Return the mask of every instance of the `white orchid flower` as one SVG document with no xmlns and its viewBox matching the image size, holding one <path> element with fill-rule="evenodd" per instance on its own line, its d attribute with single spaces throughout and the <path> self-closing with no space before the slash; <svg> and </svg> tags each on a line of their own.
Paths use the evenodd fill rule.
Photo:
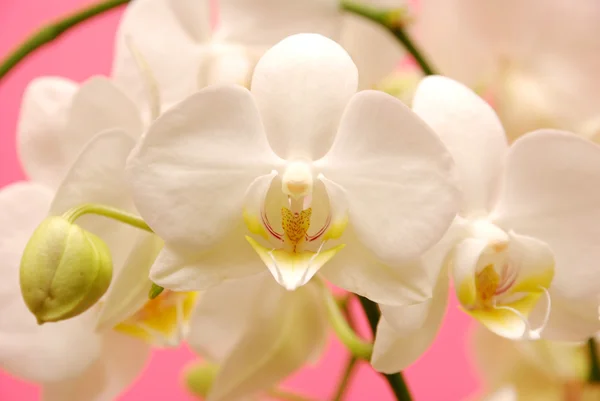
<svg viewBox="0 0 600 401">
<path fill-rule="evenodd" d="M 493 389 L 511 387 L 515 395 L 512 400 L 522 399 L 534 401 L 560 401 L 569 399 L 585 401 L 595 401 L 600 393 L 600 389 L 587 381 L 590 368 L 589 358 L 587 347 L 583 344 L 560 343 L 541 340 L 534 342 L 516 342 L 505 339 L 485 330 L 478 329 L 474 334 L 473 341 L 475 360 L 487 388 Z"/>
<path fill-rule="evenodd" d="M 386 372 L 400 371 L 414 361 L 432 344 L 443 318 L 447 300 L 447 274 L 450 269 L 458 299 L 463 309 L 497 334 L 511 339 L 541 337 L 569 341 L 582 341 L 600 330 L 597 312 L 597 295 L 600 287 L 595 240 L 600 231 L 596 222 L 600 217 L 600 193 L 595 181 L 600 181 L 600 147 L 570 133 L 548 130 L 527 134 L 509 147 L 501 124 L 490 106 L 466 87 L 448 78 L 436 76 L 424 79 L 415 95 L 413 109 L 435 130 L 451 152 L 457 165 L 462 200 L 459 214 L 443 239 L 419 260 L 425 271 L 441 271 L 432 299 L 422 304 L 396 307 L 381 305 L 383 317 L 376 337 L 372 363 L 376 369 Z"/>
<path fill-rule="evenodd" d="M 42 78 L 33 82 L 26 91 L 19 123 L 19 148 L 22 162 L 31 181 L 13 184 L 0 191 L 1 214 L 0 252 L 3 256 L 0 268 L 5 278 L 0 289 L 2 300 L 0 326 L 0 366 L 15 375 L 42 384 L 44 401 L 75 400 L 112 401 L 138 374 L 144 365 L 149 351 L 148 342 L 160 346 L 177 342 L 185 332 L 195 294 L 176 294 L 167 292 L 145 306 L 150 282 L 147 277 L 149 269 L 162 244 L 155 235 L 139 234 L 134 229 L 97 216 L 80 218 L 77 223 L 98 235 L 108 244 L 112 254 L 116 276 L 103 302 L 86 313 L 67 321 L 39 326 L 22 299 L 19 283 L 19 264 L 24 247 L 36 226 L 48 215 L 60 215 L 73 207 L 90 202 L 101 203 L 126 210 L 134 211 L 123 174 L 125 161 L 142 130 L 141 111 L 107 79 L 96 77 L 79 86 L 69 81 L 55 78 Z M 131 334 L 143 338 L 146 342 L 119 333 Z M 105 330 L 96 332 L 97 324 Z"/>
<path fill-rule="evenodd" d="M 325 307 L 321 293 L 324 289 L 317 283 L 311 283 L 293 292 L 287 291 L 272 280 L 267 271 L 253 276 L 227 281 L 202 293 L 192 317 L 188 342 L 192 349 L 212 363 L 219 365 L 218 374 L 213 383 L 207 401 L 230 401 L 245 400 L 274 388 L 282 380 L 305 365 L 318 359 L 321 355 L 328 337 L 328 326 Z"/>
<path fill-rule="evenodd" d="M 584 0 L 571 4 L 562 0 L 496 1 L 461 0 L 422 0 L 414 28 L 415 35 L 439 73 L 458 80 L 491 98 L 510 139 L 514 139 L 530 131 L 542 128 L 564 129 L 590 137 L 599 133 L 600 102 L 597 94 L 600 90 L 600 80 L 597 72 L 600 68 L 600 36 L 595 34 L 600 18 L 600 3 L 594 0 Z"/>
<path fill-rule="evenodd" d="M 147 60 L 157 79 L 165 109 L 209 84 L 222 83 L 236 83 L 248 86 L 255 63 L 266 50 L 289 35 L 308 32 L 321 34 L 339 42 L 352 56 L 360 71 L 360 88 L 369 88 L 393 70 L 404 54 L 402 47 L 389 32 L 375 23 L 342 11 L 338 0 L 260 0 L 218 0 L 219 20 L 215 34 L 211 36 L 211 13 L 209 0 L 134 0 L 126 9 L 117 33 L 116 54 L 112 75 L 116 81 L 132 98 L 141 102 L 145 100 L 145 88 L 128 49 L 127 41 L 133 42 Z M 372 0 L 372 6 L 384 5 L 379 2 Z"/>
<path fill-rule="evenodd" d="M 400 262 L 417 256 L 440 238 L 456 211 L 451 159 L 432 131 L 397 99 L 379 92 L 365 91 L 356 94 L 357 70 L 347 53 L 336 43 L 319 35 L 301 34 L 287 38 L 267 52 L 256 66 L 251 91 L 235 86 L 214 86 L 198 92 L 161 116 L 148 130 L 129 160 L 128 170 L 138 211 L 166 244 L 151 271 L 151 279 L 161 286 L 178 291 L 202 290 L 227 279 L 260 273 L 266 265 L 276 280 L 290 291 L 307 283 L 317 270 L 338 286 L 374 299 L 391 303 L 417 302 L 430 296 L 431 284 L 423 270 L 394 267 Z"/>
</svg>

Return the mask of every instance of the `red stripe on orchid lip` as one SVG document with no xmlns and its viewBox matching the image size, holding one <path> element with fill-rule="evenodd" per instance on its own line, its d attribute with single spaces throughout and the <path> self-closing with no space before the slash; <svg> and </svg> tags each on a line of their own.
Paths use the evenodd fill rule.
<svg viewBox="0 0 600 401">
<path fill-rule="evenodd" d="M 268 219 L 268 217 L 263 207 L 261 210 L 261 219 L 263 224 L 269 233 L 275 238 L 280 241 L 284 240 L 283 239 L 283 234 L 281 234 L 275 231 L 272 227 Z"/>
<path fill-rule="evenodd" d="M 495 292 L 495 295 L 499 295 L 505 292 L 516 282 L 518 274 L 518 269 L 512 268 L 510 264 L 505 264 L 503 268 L 502 275 L 502 279 L 498 287 Z"/>
<path fill-rule="evenodd" d="M 307 234 L 306 236 L 306 240 L 310 242 L 316 240 L 324 234 L 329 227 L 331 222 L 331 214 L 328 214 L 327 219 L 325 223 L 317 233 L 313 235 L 312 236 Z"/>
</svg>

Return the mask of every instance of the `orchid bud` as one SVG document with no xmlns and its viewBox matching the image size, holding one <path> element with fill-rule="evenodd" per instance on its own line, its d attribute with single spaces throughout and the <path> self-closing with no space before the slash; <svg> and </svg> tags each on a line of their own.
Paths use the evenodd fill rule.
<svg viewBox="0 0 600 401">
<path fill-rule="evenodd" d="M 23 297 L 28 308 L 36 317 L 39 324 L 64 320 L 79 315 L 94 305 L 107 290 L 112 278 L 112 262 L 109 248 L 100 238 L 61 217 L 49 217 L 40 224 L 31 237 L 22 256 L 20 270 L 20 284 Z"/>
<path fill-rule="evenodd" d="M 210 391 L 218 372 L 219 367 L 214 364 L 206 362 L 198 362 L 186 367 L 184 374 L 184 379 L 188 391 L 197 396 L 205 398 Z"/>
</svg>

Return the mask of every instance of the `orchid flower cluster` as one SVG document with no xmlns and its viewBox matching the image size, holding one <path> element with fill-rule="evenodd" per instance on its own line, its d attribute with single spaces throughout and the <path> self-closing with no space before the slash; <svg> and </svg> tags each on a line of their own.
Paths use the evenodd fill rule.
<svg viewBox="0 0 600 401">
<path fill-rule="evenodd" d="M 335 0 L 219 0 L 217 28 L 211 27 L 214 3 L 207 0 L 133 0 L 127 5 L 117 32 L 113 69 L 109 77 L 94 76 L 80 84 L 64 78 L 42 76 L 29 84 L 22 102 L 17 133 L 19 157 L 29 179 L 0 190 L 0 367 L 14 375 L 41 384 L 44 401 L 115 401 L 144 368 L 151 349 L 177 346 L 185 341 L 203 360 L 185 371 L 190 390 L 210 401 L 298 399 L 276 387 L 283 379 L 320 357 L 332 329 L 354 358 L 366 360 L 387 378 L 398 400 L 412 399 L 399 373 L 416 361 L 436 339 L 452 291 L 465 312 L 481 325 L 475 340 L 477 358 L 490 383 L 489 400 L 600 400 L 600 369 L 596 338 L 600 338 L 600 148 L 594 141 L 600 139 L 600 4 L 596 1 L 532 0 L 528 1 L 420 0 L 418 9 L 400 0 L 350 2 Z M 349 300 L 360 300 L 374 332 L 372 341 L 359 336 L 352 320 L 346 318 Z"/>
</svg>

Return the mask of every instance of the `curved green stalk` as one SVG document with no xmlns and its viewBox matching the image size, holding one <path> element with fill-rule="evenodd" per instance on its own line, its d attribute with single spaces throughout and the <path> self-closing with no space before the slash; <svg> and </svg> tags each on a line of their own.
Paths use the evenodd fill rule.
<svg viewBox="0 0 600 401">
<path fill-rule="evenodd" d="M 412 56 L 418 64 L 425 75 L 432 75 L 436 74 L 435 70 L 430 62 L 426 58 L 407 32 L 403 29 L 402 12 L 395 10 L 380 10 L 364 6 L 353 1 L 341 0 L 341 6 L 343 10 L 353 13 L 368 19 L 381 25 L 390 31 L 402 44 L 405 48 Z"/>
<path fill-rule="evenodd" d="M 84 204 L 71 209 L 63 214 L 62 217 L 71 223 L 73 223 L 80 217 L 87 214 L 93 214 L 109 218 L 149 232 L 154 232 L 141 217 L 129 213 L 115 208 L 98 204 L 89 204 Z"/>
<path fill-rule="evenodd" d="M 8 55 L 0 64 L 0 80 L 22 60 L 39 48 L 51 42 L 73 27 L 97 15 L 129 2 L 129 0 L 106 0 L 83 9 L 58 21 L 43 27 L 34 33 Z"/>
<path fill-rule="evenodd" d="M 323 297 L 325 302 L 330 323 L 339 340 L 345 345 L 354 357 L 366 360 L 370 360 L 373 347 L 371 343 L 366 342 L 358 336 L 355 332 L 349 325 L 343 313 L 331 292 L 325 285 L 323 282 L 319 281 L 322 288 Z"/>
</svg>

